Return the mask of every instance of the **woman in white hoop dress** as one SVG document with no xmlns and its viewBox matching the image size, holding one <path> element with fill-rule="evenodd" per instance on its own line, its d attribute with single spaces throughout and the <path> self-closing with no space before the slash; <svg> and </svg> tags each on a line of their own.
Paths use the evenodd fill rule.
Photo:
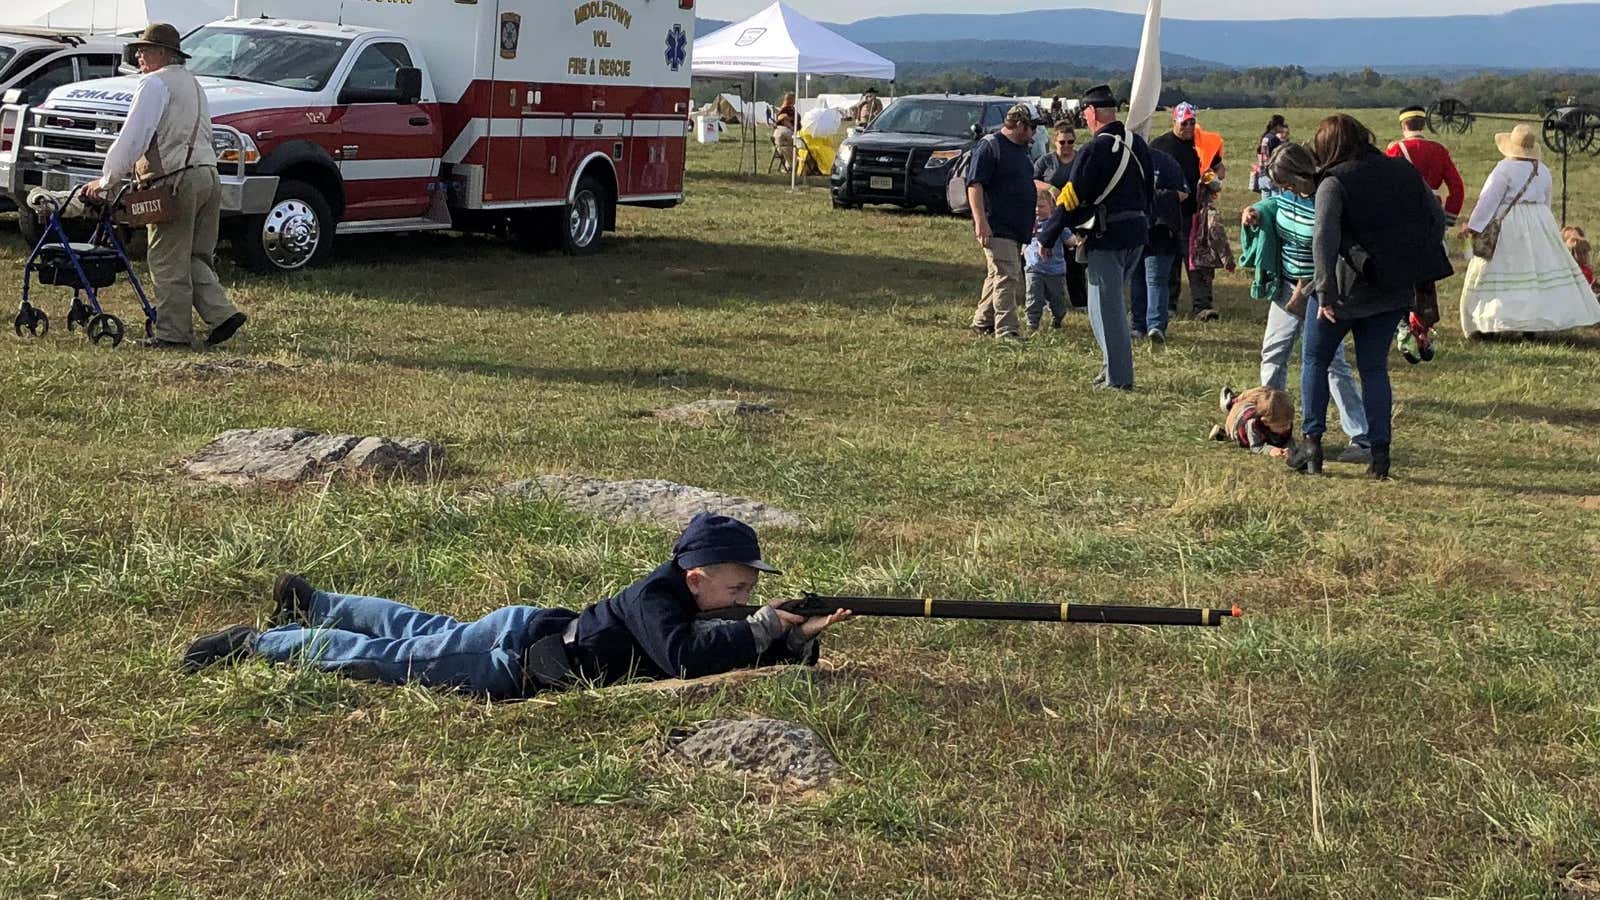
<svg viewBox="0 0 1600 900">
<path fill-rule="evenodd" d="M 1465 335 L 1558 331 L 1600 323 L 1600 305 L 1576 261 L 1567 249 L 1551 209 L 1552 177 L 1549 169 L 1540 162 L 1541 149 L 1533 129 L 1520 123 L 1510 132 L 1495 135 L 1496 144 L 1503 156 L 1487 179 L 1462 234 L 1479 234 L 1497 218 L 1503 216 L 1499 238 L 1491 260 L 1474 256 L 1467 269 L 1460 305 L 1461 325 Z"/>
</svg>

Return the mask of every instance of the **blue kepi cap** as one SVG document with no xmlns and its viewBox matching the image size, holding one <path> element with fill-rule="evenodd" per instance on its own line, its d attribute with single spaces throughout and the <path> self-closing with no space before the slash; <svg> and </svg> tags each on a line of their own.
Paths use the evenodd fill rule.
<svg viewBox="0 0 1600 900">
<path fill-rule="evenodd" d="M 746 565 L 766 573 L 781 574 L 779 570 L 763 561 L 755 531 L 742 521 L 725 515 L 704 512 L 697 515 L 689 522 L 674 546 L 674 560 L 685 570 L 722 563 L 734 562 Z"/>
</svg>

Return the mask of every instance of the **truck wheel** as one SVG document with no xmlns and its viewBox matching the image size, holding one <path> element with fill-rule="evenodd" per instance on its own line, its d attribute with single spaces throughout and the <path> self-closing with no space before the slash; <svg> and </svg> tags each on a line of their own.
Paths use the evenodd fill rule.
<svg viewBox="0 0 1600 900">
<path fill-rule="evenodd" d="M 611 207 L 613 199 L 604 184 L 592 175 L 584 175 L 579 181 L 572 202 L 566 206 L 560 234 L 560 249 L 570 255 L 585 255 L 598 250 L 604 225 L 615 212 Z"/>
<path fill-rule="evenodd" d="M 240 265 L 259 273 L 290 272 L 324 261 L 331 247 L 335 224 L 329 204 L 318 190 L 304 182 L 285 180 L 279 184 L 273 204 L 266 214 L 241 217 L 234 238 L 234 248 Z"/>
</svg>

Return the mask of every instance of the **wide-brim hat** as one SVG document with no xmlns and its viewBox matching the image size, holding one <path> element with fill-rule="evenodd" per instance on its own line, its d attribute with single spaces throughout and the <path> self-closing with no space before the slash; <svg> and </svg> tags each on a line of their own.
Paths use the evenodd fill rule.
<svg viewBox="0 0 1600 900">
<path fill-rule="evenodd" d="M 1495 134 L 1495 143 L 1498 150 L 1506 158 L 1538 160 L 1542 159 L 1542 148 L 1532 128 L 1526 124 L 1518 124 L 1509 132 Z"/>
<path fill-rule="evenodd" d="M 153 23 L 148 25 L 139 39 L 131 42 L 127 46 L 130 53 L 143 46 L 156 47 L 170 52 L 183 59 L 188 59 L 190 55 L 181 50 L 181 38 L 175 26 L 165 23 Z"/>
</svg>

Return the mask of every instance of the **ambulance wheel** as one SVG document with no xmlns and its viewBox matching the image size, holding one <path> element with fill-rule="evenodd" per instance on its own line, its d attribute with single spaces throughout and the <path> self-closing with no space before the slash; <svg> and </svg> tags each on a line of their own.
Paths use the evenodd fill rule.
<svg viewBox="0 0 1600 900">
<path fill-rule="evenodd" d="M 89 339 L 98 346 L 103 340 L 109 339 L 112 347 L 118 346 L 124 338 L 125 328 L 121 320 L 116 316 L 104 313 L 96 315 L 90 319 L 86 332 Z"/>
<path fill-rule="evenodd" d="M 290 272 L 324 261 L 331 246 L 335 223 L 328 202 L 317 189 L 301 181 L 285 180 L 280 183 L 271 208 L 266 214 L 241 217 L 233 238 L 235 252 L 241 266 L 258 273 Z"/>
<path fill-rule="evenodd" d="M 14 331 L 20 337 L 25 330 L 32 336 L 41 337 L 48 333 L 49 327 L 49 320 L 44 311 L 25 303 L 14 319 Z"/>
<path fill-rule="evenodd" d="M 600 180 L 591 175 L 585 175 L 579 180 L 572 202 L 565 207 L 565 214 L 560 233 L 560 249 L 570 255 L 585 255 L 597 251 L 601 242 L 601 236 L 613 202 L 609 191 Z"/>
</svg>

